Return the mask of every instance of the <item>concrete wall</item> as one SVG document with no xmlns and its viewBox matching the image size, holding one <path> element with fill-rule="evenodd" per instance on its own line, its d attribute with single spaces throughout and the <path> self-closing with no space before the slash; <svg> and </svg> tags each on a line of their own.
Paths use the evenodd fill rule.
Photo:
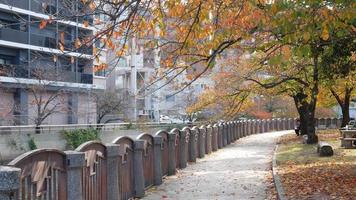
<svg viewBox="0 0 356 200">
<path fill-rule="evenodd" d="M 43 102 L 40 106 L 44 106 L 45 103 L 50 102 L 47 108 L 50 109 L 48 110 L 53 109 L 54 105 L 58 105 L 54 112 L 47 118 L 44 120 L 43 124 L 66 124 L 68 120 L 68 96 L 66 95 L 62 95 L 49 102 L 49 101 L 50 98 L 54 96 L 56 92 L 47 92 L 43 94 L 36 93 L 38 99 L 41 95 Z M 29 92 L 28 98 L 28 102 L 29 108 L 28 110 L 29 124 L 34 124 L 37 116 L 37 109 L 39 104 L 37 103 L 36 102 L 34 93 Z"/>
<path fill-rule="evenodd" d="M 12 115 L 12 109 L 14 105 L 14 94 L 12 91 L 8 91 L 1 88 L 0 89 L 0 126 L 11 125 L 12 125 L 13 119 L 14 119 Z"/>
<path fill-rule="evenodd" d="M 38 134 L 32 133 L 28 134 L 24 133 L 13 132 L 11 133 L 6 133 L 0 134 L 0 164 L 6 164 L 4 162 L 11 160 L 16 157 L 23 153 L 30 150 L 29 147 L 29 141 L 32 137 L 38 149 L 39 148 L 52 148 L 62 150 L 67 150 L 66 141 L 63 136 L 62 132 L 54 132 L 46 134 Z M 163 128 L 141 128 L 143 129 L 129 130 L 122 130 L 118 129 L 102 131 L 100 135 L 101 141 L 105 143 L 110 143 L 115 139 L 120 136 L 129 136 L 135 138 L 140 134 L 144 132 L 152 134 Z"/>
</svg>

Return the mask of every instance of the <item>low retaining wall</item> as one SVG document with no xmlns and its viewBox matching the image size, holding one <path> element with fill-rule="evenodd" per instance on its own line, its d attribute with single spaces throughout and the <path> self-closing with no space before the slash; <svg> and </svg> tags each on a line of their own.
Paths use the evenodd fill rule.
<svg viewBox="0 0 356 200">
<path fill-rule="evenodd" d="M 242 137 L 254 134 L 272 131 L 293 129 L 296 123 L 295 119 L 274 119 L 272 120 L 256 120 L 236 121 L 197 127 L 179 129 L 175 128 L 169 132 L 160 130 L 155 134 L 141 134 L 136 138 L 121 136 L 107 144 L 97 141 L 91 141 L 83 144 L 74 151 L 63 151 L 56 149 L 40 149 L 28 152 L 19 156 L 6 166 L 0 166 L 0 199 L 44 199 L 89 199 L 107 199 L 111 200 L 137 198 L 143 197 L 146 189 L 154 185 L 160 185 L 164 176 L 176 174 L 176 169 L 182 169 L 186 167 L 188 162 L 193 163 L 196 159 L 226 146 Z"/>
</svg>

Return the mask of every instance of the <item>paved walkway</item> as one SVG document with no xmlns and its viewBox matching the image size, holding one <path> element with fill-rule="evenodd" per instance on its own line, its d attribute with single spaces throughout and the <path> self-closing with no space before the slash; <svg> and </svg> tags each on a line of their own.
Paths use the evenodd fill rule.
<svg viewBox="0 0 356 200">
<path fill-rule="evenodd" d="M 166 178 L 161 186 L 155 187 L 146 192 L 145 200 L 170 199 L 175 200 L 179 199 L 184 200 L 195 199 L 207 200 L 214 199 L 223 200 L 221 199 L 246 200 L 251 199 L 262 200 L 266 198 L 266 191 L 267 187 L 266 180 L 266 175 L 270 172 L 272 155 L 276 140 L 280 136 L 291 131 L 281 131 L 254 135 L 243 138 L 228 146 L 218 151 L 206 156 L 202 159 L 198 159 L 197 163 L 190 165 L 186 168 L 178 172 L 176 176 L 171 176 Z"/>
</svg>

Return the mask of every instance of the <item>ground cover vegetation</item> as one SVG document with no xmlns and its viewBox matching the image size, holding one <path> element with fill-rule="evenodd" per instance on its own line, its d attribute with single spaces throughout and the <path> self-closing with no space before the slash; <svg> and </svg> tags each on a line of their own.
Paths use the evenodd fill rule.
<svg viewBox="0 0 356 200">
<path fill-rule="evenodd" d="M 352 149 L 345 149 L 340 147 L 340 142 L 339 138 L 340 134 L 338 130 L 323 130 L 318 132 L 319 139 L 326 141 L 331 144 L 334 150 L 334 156 L 330 157 L 320 157 L 317 153 L 315 145 L 303 145 L 300 137 L 297 137 L 293 134 L 282 136 L 279 141 L 279 145 L 277 153 L 277 166 L 278 173 L 281 178 L 282 184 L 288 199 L 353 199 L 356 194 L 354 189 L 356 182 L 356 173 L 355 169 L 356 161 L 356 151 Z"/>
</svg>

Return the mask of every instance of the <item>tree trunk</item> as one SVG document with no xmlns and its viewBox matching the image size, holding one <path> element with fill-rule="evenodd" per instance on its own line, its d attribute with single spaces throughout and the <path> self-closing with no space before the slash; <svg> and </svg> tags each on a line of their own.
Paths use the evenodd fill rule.
<svg viewBox="0 0 356 200">
<path fill-rule="evenodd" d="M 315 113 L 315 108 L 313 105 L 313 100 L 312 103 L 307 102 L 306 97 L 307 99 L 307 95 L 303 93 L 299 93 L 294 96 L 293 97 L 298 113 L 300 117 L 300 131 L 301 135 L 306 135 L 308 136 L 307 143 L 310 144 L 314 144 L 318 142 L 318 138 L 316 134 L 315 127 L 315 117 L 314 119 Z"/>
<path fill-rule="evenodd" d="M 342 107 L 341 106 L 342 112 L 342 117 L 343 115 L 341 127 L 345 127 L 349 122 L 350 120 L 349 107 L 349 103 L 346 107 L 346 105 Z"/>
<path fill-rule="evenodd" d="M 342 112 L 342 123 L 341 127 L 345 127 L 349 122 L 350 120 L 350 116 L 349 109 L 351 98 L 351 94 L 353 90 L 353 88 L 345 87 L 345 92 L 343 100 L 336 92 L 333 88 L 330 88 L 330 90 L 333 95 L 336 99 L 338 103 L 341 108 Z"/>
</svg>

